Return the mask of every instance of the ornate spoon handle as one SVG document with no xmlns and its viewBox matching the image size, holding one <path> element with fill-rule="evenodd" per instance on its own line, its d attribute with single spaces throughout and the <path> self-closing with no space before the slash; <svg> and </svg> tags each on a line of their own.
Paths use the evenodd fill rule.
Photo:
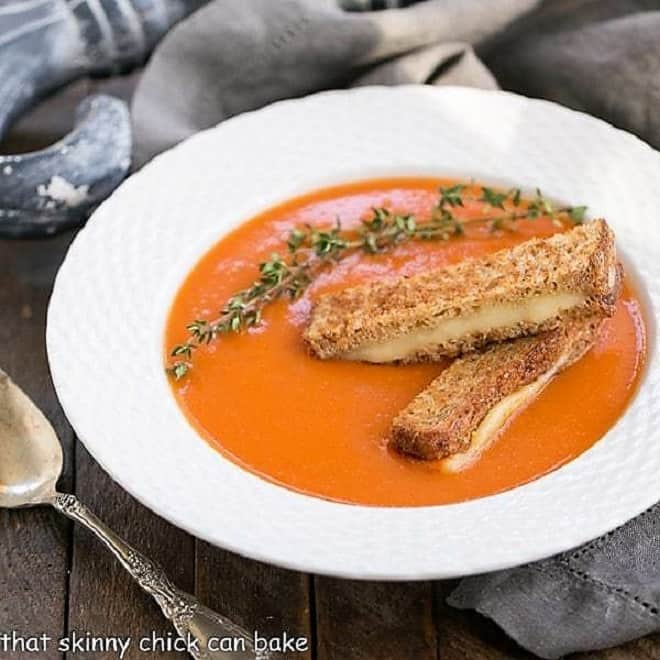
<svg viewBox="0 0 660 660">
<path fill-rule="evenodd" d="M 251 637 L 241 628 L 200 604 L 197 599 L 175 587 L 159 566 L 139 553 L 107 526 L 73 495 L 56 494 L 50 503 L 56 509 L 68 517 L 80 523 L 96 535 L 147 593 L 153 596 L 166 617 L 171 621 L 180 637 L 188 642 L 188 651 L 195 660 L 267 660 L 267 655 L 259 654 L 254 651 Z M 234 648 L 231 652 L 222 648 Z"/>
</svg>

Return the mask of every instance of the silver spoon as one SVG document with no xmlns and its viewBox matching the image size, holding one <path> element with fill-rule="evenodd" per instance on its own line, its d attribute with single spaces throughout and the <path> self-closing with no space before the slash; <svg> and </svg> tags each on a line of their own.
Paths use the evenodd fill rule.
<svg viewBox="0 0 660 660">
<path fill-rule="evenodd" d="M 12 508 L 49 505 L 89 529 L 112 553 L 147 593 L 154 597 L 164 614 L 172 623 L 180 637 L 188 641 L 190 655 L 197 660 L 266 660 L 267 655 L 254 652 L 251 636 L 241 628 L 200 604 L 197 599 L 175 587 L 166 576 L 161 568 L 138 552 L 111 530 L 72 495 L 58 493 L 55 487 L 63 469 L 63 453 L 56 433 L 44 415 L 27 396 L 4 372 L 0 369 L 0 507 Z M 235 650 L 222 650 L 230 644 Z"/>
</svg>

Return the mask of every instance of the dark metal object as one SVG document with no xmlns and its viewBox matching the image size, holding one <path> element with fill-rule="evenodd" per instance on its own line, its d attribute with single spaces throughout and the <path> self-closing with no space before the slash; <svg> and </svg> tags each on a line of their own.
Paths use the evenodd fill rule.
<svg viewBox="0 0 660 660">
<path fill-rule="evenodd" d="M 54 90 L 77 78 L 87 75 L 106 76 L 124 73 L 143 63 L 158 41 L 175 24 L 208 0 L 10 0 L 0 2 L 0 140 L 17 117 Z M 124 102 L 107 97 L 92 97 L 79 106 L 77 127 L 60 142 L 45 150 L 28 154 L 0 156 L 0 235 L 15 237 L 50 234 L 83 221 L 91 209 L 112 191 L 129 171 L 131 145 L 129 112 Z"/>
<path fill-rule="evenodd" d="M 131 134 L 128 110 L 122 101 L 103 95 L 89 97 L 78 105 L 76 127 L 64 139 L 46 149 L 22 155 L 0 157 L 0 233 L 5 236 L 18 237 L 49 235 L 77 224 L 123 180 L 130 166 Z"/>
</svg>

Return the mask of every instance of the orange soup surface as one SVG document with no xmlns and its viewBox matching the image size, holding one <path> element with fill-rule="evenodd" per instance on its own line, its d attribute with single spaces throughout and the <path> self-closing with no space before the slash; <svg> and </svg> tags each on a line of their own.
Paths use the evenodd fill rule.
<svg viewBox="0 0 660 660">
<path fill-rule="evenodd" d="M 473 466 L 456 474 L 444 474 L 437 463 L 406 459 L 387 448 L 387 433 L 394 415 L 446 368 L 446 363 L 398 366 L 320 360 L 308 355 L 301 338 L 313 301 L 319 294 L 372 279 L 423 271 L 509 247 L 535 236 L 548 236 L 558 230 L 548 218 L 519 221 L 514 232 L 471 227 L 464 236 L 446 241 L 410 242 L 380 255 L 353 254 L 317 278 L 298 301 L 280 300 L 266 308 L 262 324 L 241 335 L 224 336 L 195 353 L 193 369 L 182 381 L 172 383 L 175 397 L 192 425 L 211 445 L 244 468 L 278 484 L 315 496 L 344 502 L 383 506 L 411 506 L 453 503 L 498 493 L 533 480 L 577 457 L 599 440 L 618 419 L 635 393 L 645 358 L 645 332 L 640 303 L 630 282 L 626 281 L 614 317 L 607 321 L 596 347 L 576 364 L 555 378 L 539 397 L 510 420 L 497 439 Z M 286 255 L 286 238 L 292 228 L 307 223 L 328 228 L 340 216 L 344 228 L 354 227 L 377 206 L 427 219 L 438 198 L 438 187 L 452 182 L 435 179 L 392 179 L 355 183 L 315 192 L 272 209 L 248 221 L 216 244 L 193 269 L 176 296 L 166 327 L 166 348 L 186 340 L 185 326 L 193 319 L 214 317 L 230 296 L 253 283 L 258 274 L 256 265 L 275 252 Z M 482 202 L 469 202 L 455 213 L 465 220 L 493 212 Z"/>
</svg>

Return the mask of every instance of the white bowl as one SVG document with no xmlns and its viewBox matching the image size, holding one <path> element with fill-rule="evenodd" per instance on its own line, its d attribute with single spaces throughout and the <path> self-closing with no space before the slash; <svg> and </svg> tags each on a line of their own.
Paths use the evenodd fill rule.
<svg viewBox="0 0 660 660">
<path fill-rule="evenodd" d="M 436 175 L 503 181 L 532 189 L 538 185 L 548 197 L 588 205 L 592 216 L 607 216 L 645 291 L 648 320 L 660 309 L 660 222 L 660 156 L 639 140 L 596 119 L 552 104 L 504 93 L 458 88 L 398 87 L 324 93 L 245 114 L 199 134 L 156 159 L 131 178 L 99 208 L 73 244 L 57 278 L 48 316 L 47 343 L 52 373 L 59 398 L 82 442 L 114 479 L 148 507 L 198 537 L 253 558 L 304 571 L 367 579 L 419 579 L 452 577 L 508 567 L 566 550 L 620 525 L 660 499 L 660 430 L 654 421 L 660 400 L 658 350 L 653 326 L 650 330 L 650 358 L 640 391 L 620 422 L 595 446 L 568 465 L 536 481 L 501 494 L 460 504 L 411 508 L 376 508 L 335 503 L 297 493 L 248 473 L 212 449 L 191 428 L 176 404 L 163 371 L 162 347 L 165 318 L 176 290 L 197 259 L 226 232 L 268 206 L 324 185 L 390 175 Z"/>
</svg>

